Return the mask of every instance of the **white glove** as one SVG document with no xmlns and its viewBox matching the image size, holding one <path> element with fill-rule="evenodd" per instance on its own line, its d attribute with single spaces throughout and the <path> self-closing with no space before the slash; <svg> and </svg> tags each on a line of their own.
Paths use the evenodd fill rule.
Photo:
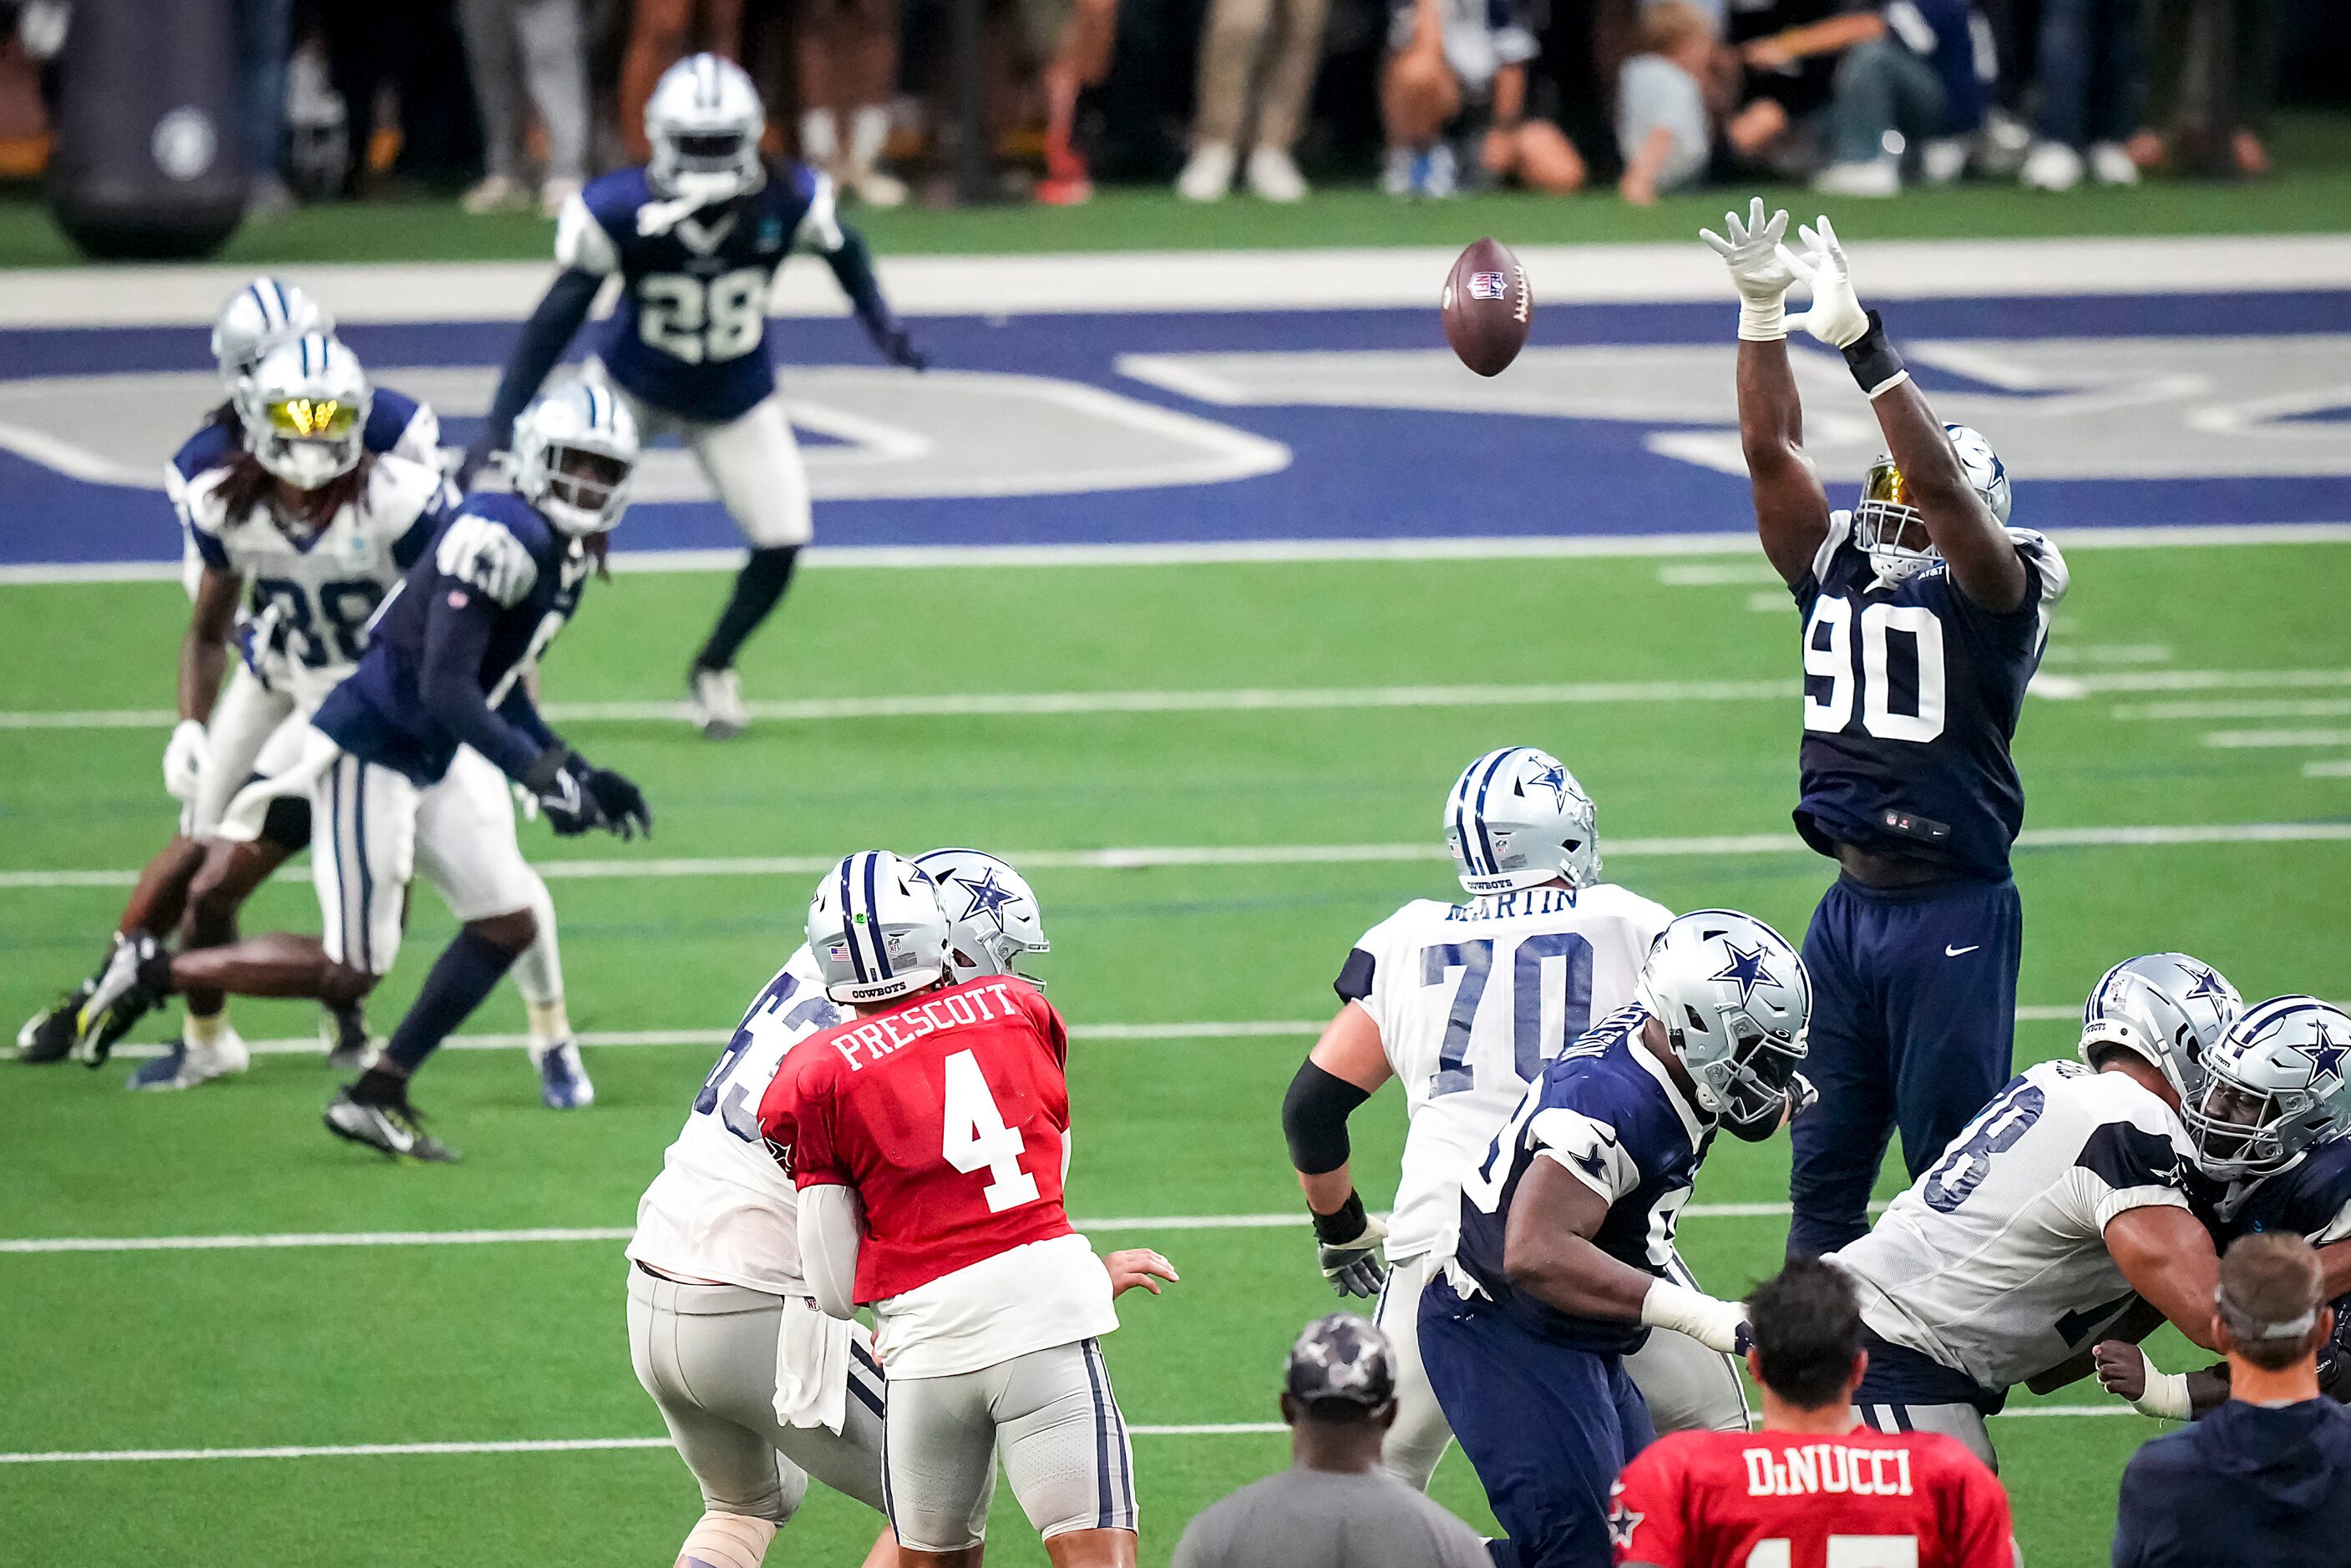
<svg viewBox="0 0 2351 1568">
<path fill-rule="evenodd" d="M 174 727 L 162 760 L 166 792 L 173 798 L 184 803 L 192 801 L 196 792 L 199 772 L 204 753 L 205 727 L 202 722 L 193 719 L 182 719 Z"/>
<path fill-rule="evenodd" d="M 1739 337 L 1749 340 L 1768 341 L 1785 338 L 1784 297 L 1797 277 L 1782 242 L 1789 218 L 1784 210 L 1766 217 L 1763 201 L 1759 197 L 1751 200 L 1749 217 L 1743 224 L 1735 213 L 1726 213 L 1725 224 L 1728 237 L 1702 228 L 1701 239 L 1725 261 L 1742 302 Z"/>
<path fill-rule="evenodd" d="M 1868 319 L 1851 282 L 1848 263 L 1827 216 L 1823 215 L 1815 227 L 1802 227 L 1798 234 L 1807 254 L 1798 256 L 1782 245 L 1778 254 L 1784 265 L 1812 290 L 1812 308 L 1784 318 L 1787 328 L 1802 327 L 1817 339 L 1841 350 L 1859 339 L 1868 331 Z"/>
<path fill-rule="evenodd" d="M 1681 1333 L 1721 1354 L 1742 1355 L 1752 1342 L 1745 1308 L 1742 1303 L 1726 1302 L 1663 1279 L 1653 1280 L 1642 1304 L 1641 1320 L 1644 1324 Z"/>
</svg>

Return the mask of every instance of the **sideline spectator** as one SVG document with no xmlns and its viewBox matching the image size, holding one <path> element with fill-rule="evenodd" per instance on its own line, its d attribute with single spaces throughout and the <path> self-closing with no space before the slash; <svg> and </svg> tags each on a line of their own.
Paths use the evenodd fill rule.
<svg viewBox="0 0 2351 1568">
<path fill-rule="evenodd" d="M 890 102 L 897 81 L 899 18 L 896 0 L 808 0 L 799 16 L 795 47 L 801 107 L 799 131 L 800 158 L 831 174 L 838 186 L 871 206 L 888 208 L 902 205 L 909 193 L 904 182 L 876 166 L 890 136 Z"/>
<path fill-rule="evenodd" d="M 743 0 L 633 0 L 628 45 L 622 68 L 620 100 L 621 125 L 632 162 L 649 162 L 652 151 L 643 129 L 644 106 L 664 70 L 690 53 L 689 40 L 696 40 L 698 48 L 740 63 L 743 32 Z"/>
<path fill-rule="evenodd" d="M 1176 186 L 1179 194 L 1191 201 L 1215 201 L 1226 194 L 1234 175 L 1252 75 L 1265 57 L 1253 144 L 1245 166 L 1247 184 L 1255 194 L 1278 203 L 1300 201 L 1309 191 L 1291 156 L 1321 59 L 1330 0 L 1213 0 L 1200 49 L 1195 146 Z M 1278 20 L 1280 36 L 1267 51 Z"/>
<path fill-rule="evenodd" d="M 2086 171 L 2100 185 L 2123 186 L 2137 183 L 2138 171 L 2124 144 L 2138 125 L 2140 0 L 2043 0 L 2038 42 L 2039 101 L 2034 126 L 2037 138 L 2020 171 L 2020 182 L 2031 189 L 2062 192 L 2076 187 Z"/>
<path fill-rule="evenodd" d="M 1921 169 L 1930 183 L 1946 183 L 1964 170 L 1972 137 L 1980 130 L 1992 71 L 1989 32 L 1969 0 L 1890 0 L 1882 7 L 1824 16 L 1747 40 L 1740 52 L 1755 78 L 1759 96 L 1779 98 L 1793 129 L 1811 113 L 1819 113 L 1828 161 L 1814 178 L 1813 188 L 1824 194 L 1872 198 L 1897 195 L 1902 186 L 1904 151 L 1919 142 Z M 1826 6 L 1783 0 L 1779 9 L 1823 12 Z M 1774 77 L 1790 78 L 1793 92 L 1771 85 Z M 1818 104 L 1825 78 L 1825 113 L 1810 107 Z"/>
<path fill-rule="evenodd" d="M 1620 195 L 1635 205 L 1652 205 L 1659 194 L 1698 182 L 1707 171 L 1715 141 L 1708 87 L 1719 45 L 1714 18 L 1691 0 L 1650 0 L 1639 16 L 1639 52 L 1625 59 L 1618 74 L 1617 140 L 1625 169 L 1619 182 Z"/>
<path fill-rule="evenodd" d="M 2149 35 L 2154 48 L 2146 127 L 2128 143 L 2132 158 L 2142 168 L 2161 164 L 2171 155 L 2170 140 L 2176 136 L 2186 162 L 2259 179 L 2271 171 L 2265 142 L 2277 77 L 2278 28 L 2273 0 L 2149 0 Z M 2186 126 L 2189 102 L 2198 96 L 2189 78 L 2201 75 L 2201 118 Z"/>
<path fill-rule="evenodd" d="M 1115 40 L 1118 0 L 1020 0 L 1020 16 L 1032 56 L 1039 59 L 1047 115 L 1044 147 L 1046 175 L 1035 189 L 1035 200 L 1049 205 L 1076 205 L 1091 200 L 1093 191 L 1086 161 L 1074 146 L 1076 114 L 1080 94 L 1108 76 Z"/>
<path fill-rule="evenodd" d="M 293 0 L 235 0 L 233 15 L 242 119 L 240 129 L 248 171 L 247 215 L 266 216 L 289 210 L 296 203 L 283 176 L 281 139 L 285 123 L 287 63 L 292 50 Z"/>
<path fill-rule="evenodd" d="M 1442 198 L 1454 194 L 1460 185 L 1460 159 L 1447 133 L 1477 145 L 1478 173 L 1495 182 L 1515 179 L 1531 190 L 1555 195 L 1575 192 L 1586 178 L 1583 160 L 1557 125 L 1527 116 L 1527 64 L 1539 51 L 1522 0 L 1399 0 L 1391 16 L 1390 50 L 1382 83 L 1382 107 L 1388 147 L 1382 187 L 1393 195 Z"/>
<path fill-rule="evenodd" d="M 1292 1437 L 1293 1465 L 1210 1506 L 1191 1521 L 1174 1552 L 1173 1568 L 1489 1568 L 1489 1558 L 1479 1537 L 1444 1509 L 1378 1468 L 1382 1441 L 1395 1415 L 1394 1358 L 1387 1339 L 1370 1321 L 1353 1314 L 1332 1313 L 1308 1324 L 1291 1346 L 1280 1407 Z"/>
<path fill-rule="evenodd" d="M 2340 1522 L 2351 1506 L 2351 1411 L 2319 1393 L 2315 1355 L 2331 1334 L 2333 1315 L 2323 1301 L 2323 1275 L 2314 1250 L 2292 1232 L 2247 1235 L 2231 1245 L 2221 1262 L 2214 1318 L 2218 1343 L 2229 1356 L 2230 1401 L 2183 1430 L 2149 1441 L 2131 1459 L 2121 1481 L 2114 1568 L 2228 1568 L 2257 1563 L 2266 1568 L 2315 1568 L 2345 1560 Z"/>
<path fill-rule="evenodd" d="M 465 212 L 479 214 L 529 206 L 532 199 L 525 182 L 525 85 L 545 129 L 549 153 L 545 176 L 537 192 L 538 209 L 550 219 L 584 183 L 588 167 L 590 126 L 586 61 L 580 0 L 459 0 L 459 21 L 465 38 L 467 67 L 483 132 L 485 177 L 460 199 Z"/>
</svg>

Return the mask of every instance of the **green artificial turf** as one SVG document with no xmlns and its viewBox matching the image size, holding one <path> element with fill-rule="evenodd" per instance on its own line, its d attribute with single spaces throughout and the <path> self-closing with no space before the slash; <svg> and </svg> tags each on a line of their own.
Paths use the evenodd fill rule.
<svg viewBox="0 0 2351 1568">
<path fill-rule="evenodd" d="M 1646 853 L 1631 841 L 1784 832 L 1798 730 L 1790 698 L 765 722 L 730 746 L 650 720 L 568 725 L 577 745 L 643 783 L 659 816 L 650 845 L 523 839 L 542 864 L 834 856 L 858 846 L 973 843 L 1013 853 L 1135 846 L 1428 846 L 1421 860 L 1035 870 L 1052 940 L 1051 994 L 1076 1025 L 1266 1022 L 1310 1027 L 1333 1006 L 1328 982 L 1353 937 L 1409 897 L 1448 893 L 1437 807 L 1460 763 L 1495 744 L 1529 741 L 1566 757 L 1599 803 L 1611 877 L 1675 906 L 1735 905 L 1799 932 L 1829 873 L 1813 855 Z M 646 1438 L 662 1428 L 628 1368 L 617 1241 L 0 1254 L 0 1453 Z M 1750 582 L 1677 587 L 1654 559 L 810 572 L 745 663 L 751 698 L 1594 681 L 1793 680 L 1794 613 Z M 174 1096 L 123 1094 L 125 1068 L 0 1066 L 0 1239 L 623 1227 L 715 1053 L 710 1045 L 590 1045 L 598 1104 L 573 1116 L 544 1112 L 519 1051 L 451 1051 L 427 1067 L 416 1096 L 467 1158 L 457 1168 L 392 1167 L 329 1139 L 317 1122 L 333 1081 L 313 1054 L 263 1054 L 247 1076 Z M 2340 723 L 2149 704 L 2337 702 L 2351 665 L 2340 609 L 2351 545 L 2079 550 L 2047 664 L 2052 673 L 2305 672 L 2242 688 L 2032 699 L 2019 745 L 2035 828 L 2342 821 L 2351 781 L 2304 773 L 2343 745 L 2216 746 L 2211 732 Z M 1 1558 L 98 1568 L 172 1563 L 640 1564 L 667 1561 L 699 1507 L 675 1457 L 658 1449 L 0 1465 Z M 2351 842 L 2028 848 L 2017 860 L 2027 911 L 2021 1058 L 2069 1051 L 2067 1008 L 2116 958 L 2176 945 L 2213 960 L 2252 997 L 2290 989 L 2350 995 Z M 1083 1039 L 1074 1048 L 1075 1212 L 1094 1220 L 1293 1212 L 1276 1110 L 1304 1033 L 1233 1038 Z M 672 867 L 664 876 L 555 877 L 573 1021 L 588 1031 L 724 1031 L 794 943 L 811 877 Z M 1154 1426 L 1268 1420 L 1282 1345 L 1329 1302 L 1301 1227 L 1101 1231 L 1102 1245 L 1158 1245 L 1186 1275 L 1161 1299 L 1128 1299 L 1109 1353 L 1129 1419 Z M 171 831 L 156 774 L 161 726 L 0 730 L 0 872 L 131 870 Z M 160 584 L 0 587 L 0 708 L 81 711 L 166 707 L 185 598 Z M 715 574 L 632 575 L 623 561 L 548 661 L 549 701 L 663 699 L 725 587 Z M 2119 1465 L 2154 1424 L 2116 1414 L 1995 1421 L 2028 1562 L 2084 1567 L 2103 1561 Z M 120 887 L 25 887 L 0 877 L 0 1019 L 12 1023 L 85 971 L 120 910 Z M 1282 1461 L 1275 1434 L 1139 1436 L 1144 1563 L 1163 1563 L 1190 1511 Z M 1683 1250 L 1707 1282 L 1734 1292 L 1775 1263 L 1783 1220 L 1693 1214 Z M 819 1488 L 773 1561 L 854 1563 L 876 1521 Z M 1783 1199 L 1786 1148 L 1721 1146 L 1699 1179 L 1699 1205 Z M 432 894 L 419 892 L 404 956 L 371 1007 L 387 1028 L 453 927 Z M 1356 1116 L 1356 1168 L 1373 1201 L 1391 1192 L 1401 1105 L 1391 1088 Z M 256 896 L 246 928 L 315 929 L 308 878 L 291 875 Z M 315 1023 L 302 1005 L 238 1002 L 233 1014 L 248 1039 L 300 1036 Z M 991 1563 L 1044 1563 L 1008 1499 L 999 1499 Z M 1439 1499 L 1483 1523 L 1476 1480 L 1456 1454 L 1438 1478 Z M 510 989 L 469 1027 L 519 1030 Z M 2084 1386 L 2032 1405 L 2103 1406 Z M 857 627 L 897 628 L 835 659 Z"/>
</svg>

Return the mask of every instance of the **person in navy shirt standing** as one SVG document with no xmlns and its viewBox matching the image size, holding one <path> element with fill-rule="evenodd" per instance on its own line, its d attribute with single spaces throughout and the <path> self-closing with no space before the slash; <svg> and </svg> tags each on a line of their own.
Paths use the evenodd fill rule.
<svg viewBox="0 0 2351 1568">
<path fill-rule="evenodd" d="M 663 75 L 644 111 L 653 161 L 602 176 L 569 202 L 559 216 L 555 252 L 563 270 L 523 330 L 465 472 L 467 477 L 507 440 L 508 428 L 581 326 L 607 276 L 622 278 L 620 300 L 595 343 L 605 376 L 622 391 L 644 434 L 679 432 L 752 548 L 726 607 L 688 673 L 690 704 L 705 733 L 718 739 L 739 734 L 747 721 L 733 664 L 740 647 L 779 601 L 813 529 L 807 476 L 777 388 L 767 339 L 768 291 L 779 265 L 795 248 L 822 254 L 883 358 L 914 370 L 927 364 L 883 300 L 863 238 L 837 218 L 830 177 L 798 162 L 769 168 L 758 155 L 765 114 L 752 78 L 733 62 L 705 53 L 682 60 Z"/>
<path fill-rule="evenodd" d="M 1766 221 L 1758 198 L 1745 224 L 1727 213 L 1728 238 L 1706 232 L 1742 296 L 1737 380 L 1741 429 L 1761 544 L 1802 614 L 1803 702 L 1797 831 L 1842 871 L 1815 910 L 1802 950 L 1817 990 L 1809 1070 L 1822 1103 L 1794 1131 L 1790 1255 L 1825 1254 L 1867 1232 L 1866 1203 L 1896 1126 L 1914 1180 L 2011 1076 L 2022 911 L 2008 861 L 2025 806 L 2010 742 L 2068 576 L 2061 556 L 2040 534 L 2008 527 L 2010 481 L 1998 457 L 1975 431 L 1938 421 L 1873 313 L 1862 310 L 1829 221 L 1804 231 L 1805 257 L 1783 247 L 1784 212 Z M 1814 293 L 1804 327 L 1842 351 L 1878 419 L 1889 452 L 1871 467 L 1856 510 L 1834 513 L 1802 444 L 1802 412 L 1785 344 L 1784 295 L 1801 276 Z"/>
<path fill-rule="evenodd" d="M 1683 1333 L 1724 1355 L 1745 1350 L 1744 1308 L 1670 1280 L 1676 1222 L 1719 1127 L 1754 1141 L 1770 1137 L 1808 1097 L 1800 1074 L 1812 994 L 1802 959 L 1768 924 L 1734 911 L 1701 910 L 1675 919 L 1656 939 L 1639 981 L 1639 1001 L 1593 1025 L 1532 1083 L 1479 1169 L 1463 1180 L 1458 1251 L 1422 1293 L 1418 1326 L 1422 1356 L 1437 1398 L 1523 1568 L 1583 1568 L 1609 1561 L 1609 1492 L 1625 1463 L 1654 1438 L 1653 1422 L 1623 1363 L 1659 1326 Z"/>
</svg>

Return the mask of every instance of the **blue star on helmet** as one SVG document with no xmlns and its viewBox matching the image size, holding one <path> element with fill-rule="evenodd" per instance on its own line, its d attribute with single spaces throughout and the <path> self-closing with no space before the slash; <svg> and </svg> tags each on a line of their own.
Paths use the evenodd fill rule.
<svg viewBox="0 0 2351 1568">
<path fill-rule="evenodd" d="M 1761 945 L 1751 950 L 1740 949 L 1735 943 L 1726 940 L 1725 947 L 1730 956 L 1724 968 L 1708 978 L 1715 981 L 1732 981 L 1740 986 L 1741 1004 L 1749 1002 L 1755 987 L 1770 979 L 1764 969 L 1764 950 Z"/>
<path fill-rule="evenodd" d="M 1547 787 L 1554 791 L 1559 809 L 1564 810 L 1573 790 L 1567 773 L 1562 764 L 1553 762 L 1543 771 L 1528 781 L 1528 787 Z"/>
<path fill-rule="evenodd" d="M 970 901 L 959 919 L 969 920 L 985 914 L 1001 929 L 1003 922 L 1002 910 L 1019 897 L 1018 891 L 998 885 L 996 867 L 988 867 L 978 880 L 964 877 L 950 877 L 950 882 L 968 894 Z"/>
<path fill-rule="evenodd" d="M 2332 1037 L 2323 1024 L 2318 1027 L 2316 1043 L 2303 1050 L 2312 1062 L 2314 1082 L 2331 1075 L 2340 1083 L 2344 1077 L 2343 1064 L 2346 1055 L 2351 1055 L 2351 1042 L 2339 1042 Z"/>
<path fill-rule="evenodd" d="M 2188 1000 L 2204 997 L 2225 1000 L 2227 993 L 2226 984 L 2211 967 L 2191 962 L 2182 966 L 2192 981 L 2187 995 Z"/>
</svg>

